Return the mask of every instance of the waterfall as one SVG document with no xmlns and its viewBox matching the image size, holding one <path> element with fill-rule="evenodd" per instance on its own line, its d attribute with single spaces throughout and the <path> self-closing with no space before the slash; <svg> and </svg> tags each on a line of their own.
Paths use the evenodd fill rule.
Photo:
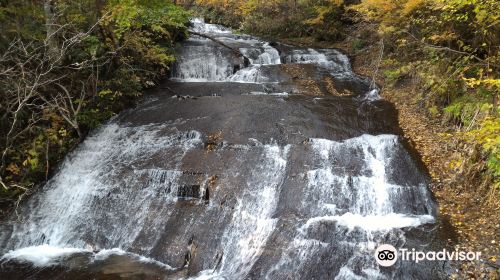
<svg viewBox="0 0 500 280">
<path fill-rule="evenodd" d="M 399 279 L 407 273 L 417 279 L 433 278 L 446 279 L 442 263 L 416 265 L 400 263 L 391 268 L 381 269 L 372 257 L 377 244 L 386 243 L 401 247 L 406 243 L 419 248 L 438 245 L 441 239 L 436 230 L 436 206 L 428 189 L 426 175 L 401 138 L 392 106 L 380 98 L 370 80 L 354 73 L 347 56 L 338 50 L 302 48 L 270 42 L 246 35 L 236 35 L 228 28 L 194 19 L 191 29 L 206 34 L 241 52 L 242 56 L 212 40 L 194 35 L 178 47 L 178 59 L 173 67 L 171 79 L 135 108 L 126 111 L 96 130 L 67 156 L 52 178 L 0 225 L 0 279 L 85 279 L 119 276 L 150 279 Z M 330 93 L 344 88 L 353 94 L 340 96 Z M 305 95 L 296 89 L 305 86 Z"/>
</svg>

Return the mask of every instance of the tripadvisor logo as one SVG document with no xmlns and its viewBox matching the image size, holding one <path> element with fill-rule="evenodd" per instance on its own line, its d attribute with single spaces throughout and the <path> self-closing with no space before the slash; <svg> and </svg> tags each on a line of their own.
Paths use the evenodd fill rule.
<svg viewBox="0 0 500 280">
<path fill-rule="evenodd" d="M 375 254 L 375 258 L 377 262 L 380 266 L 388 267 L 394 265 L 398 258 L 397 250 L 391 245 L 387 244 L 382 244 L 376 249 Z"/>
<path fill-rule="evenodd" d="M 400 248 L 399 251 L 391 245 L 387 244 L 381 244 L 375 251 L 374 257 L 377 263 L 381 266 L 388 267 L 394 265 L 399 258 L 403 261 L 411 261 L 418 263 L 423 260 L 434 261 L 436 260 L 441 261 L 449 260 L 447 261 L 466 261 L 479 260 L 482 252 L 469 252 L 454 250 L 456 251 L 451 251 L 444 249 L 440 251 L 430 251 L 426 252 L 420 251 L 416 251 L 414 248 L 410 250 L 405 248 Z"/>
</svg>

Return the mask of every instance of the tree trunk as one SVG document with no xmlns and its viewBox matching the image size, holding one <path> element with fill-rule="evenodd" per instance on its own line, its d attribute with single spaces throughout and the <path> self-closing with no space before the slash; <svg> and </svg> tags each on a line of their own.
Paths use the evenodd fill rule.
<svg viewBox="0 0 500 280">
<path fill-rule="evenodd" d="M 46 25 L 46 44 L 48 49 L 48 53 L 50 57 L 55 57 L 58 53 L 59 49 L 58 48 L 58 44 L 56 36 L 57 29 L 56 22 L 56 8 L 54 0 L 45 0 L 44 3 L 45 25 Z"/>
</svg>

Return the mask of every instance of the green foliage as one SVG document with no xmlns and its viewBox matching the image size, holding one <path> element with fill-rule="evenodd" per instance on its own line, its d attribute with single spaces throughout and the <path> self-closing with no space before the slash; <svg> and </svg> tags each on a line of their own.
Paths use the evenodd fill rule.
<svg viewBox="0 0 500 280">
<path fill-rule="evenodd" d="M 188 13 L 181 8 L 169 2 L 158 0 L 145 1 L 143 0 L 110 0 L 107 9 L 110 15 L 105 22 L 114 24 L 114 33 L 119 39 L 128 31 L 135 29 L 147 29 L 156 32 L 160 35 L 170 37 L 170 32 L 175 31 L 184 27 L 189 18 Z"/>
<path fill-rule="evenodd" d="M 43 39 L 45 35 L 45 29 L 43 26 L 44 22 L 43 5 L 35 5 L 30 1 L 0 1 L 0 34 L 8 38 L 19 36 L 23 38 L 30 38 Z M 0 49 L 5 46 L 6 42 L 0 39 Z"/>
<path fill-rule="evenodd" d="M 412 64 L 402 64 L 393 59 L 386 59 L 382 61 L 382 62 L 384 66 L 383 74 L 386 79 L 390 82 L 394 83 L 407 76 L 410 75 L 412 68 Z"/>
<path fill-rule="evenodd" d="M 280 0 L 263 1 L 259 0 L 236 0 L 232 1 L 218 0 L 197 0 L 198 10 L 205 18 L 237 28 L 243 31 L 255 34 L 280 36 L 289 38 L 294 37 L 313 36 L 316 40 L 325 41 L 333 41 L 342 37 L 344 4 L 342 0 L 304 0 L 300 1 Z"/>
<path fill-rule="evenodd" d="M 466 127 L 473 126 L 475 121 L 482 119 L 490 115 L 493 111 L 493 105 L 486 100 L 476 96 L 472 95 L 463 95 L 455 100 L 443 110 L 447 115 L 449 119 L 458 121 L 462 125 Z"/>
<path fill-rule="evenodd" d="M 361 50 L 367 46 L 367 42 L 364 42 L 366 41 L 359 39 L 355 39 L 357 40 L 354 40 L 352 47 L 354 51 L 359 51 Z"/>
<path fill-rule="evenodd" d="M 52 19 L 60 27 L 51 38 L 57 48 L 56 54 L 62 53 L 62 58 L 56 61 L 52 60 L 45 44 L 47 37 L 46 19 L 50 16 L 45 13 L 44 2 L 3 0 L 0 3 L 0 51 L 5 54 L 0 60 L 0 113 L 3 117 L 0 121 L 0 152 L 7 151 L 0 165 L 0 180 L 10 188 L 1 188 L 0 196 L 10 197 L 20 193 L 26 188 L 45 180 L 47 174 L 88 131 L 98 126 L 120 111 L 132 105 L 145 87 L 151 86 L 168 71 L 174 59 L 173 46 L 175 41 L 184 38 L 190 14 L 170 1 L 162 0 L 98 0 L 70 1 L 64 0 L 52 1 L 56 17 Z M 23 77 L 36 77 L 38 69 L 48 70 L 43 77 L 47 82 L 34 87 L 33 93 L 19 112 L 15 112 L 19 90 L 31 85 L 33 79 L 17 79 L 11 69 L 24 72 Z M 7 135 L 12 126 L 15 133 Z M 48 67 L 53 62 L 57 67 Z"/>
<path fill-rule="evenodd" d="M 498 101 L 500 90 L 500 80 L 498 74 L 500 33 L 498 27 L 500 16 L 500 2 L 495 0 L 366 0 L 353 8 L 366 19 L 380 23 L 378 32 L 386 44 L 383 75 L 389 81 L 394 82 L 404 77 L 410 77 L 416 80 L 422 102 L 432 116 L 442 115 L 453 124 L 457 125 L 457 130 L 466 132 L 456 134 L 462 140 L 475 146 L 479 145 L 486 160 L 487 173 L 499 179 L 499 137 Z"/>
</svg>

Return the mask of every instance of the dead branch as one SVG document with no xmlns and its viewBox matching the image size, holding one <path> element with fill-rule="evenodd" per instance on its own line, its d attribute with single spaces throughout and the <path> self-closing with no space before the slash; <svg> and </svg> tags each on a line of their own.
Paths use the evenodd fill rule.
<svg viewBox="0 0 500 280">
<path fill-rule="evenodd" d="M 190 34 L 202 37 L 210 40 L 224 47 L 229 49 L 235 54 L 238 56 L 243 57 L 243 58 L 245 62 L 245 67 L 249 65 L 250 64 L 250 60 L 237 49 L 230 46 L 226 44 L 221 41 L 214 38 L 205 34 L 193 31 L 188 31 Z"/>
</svg>

